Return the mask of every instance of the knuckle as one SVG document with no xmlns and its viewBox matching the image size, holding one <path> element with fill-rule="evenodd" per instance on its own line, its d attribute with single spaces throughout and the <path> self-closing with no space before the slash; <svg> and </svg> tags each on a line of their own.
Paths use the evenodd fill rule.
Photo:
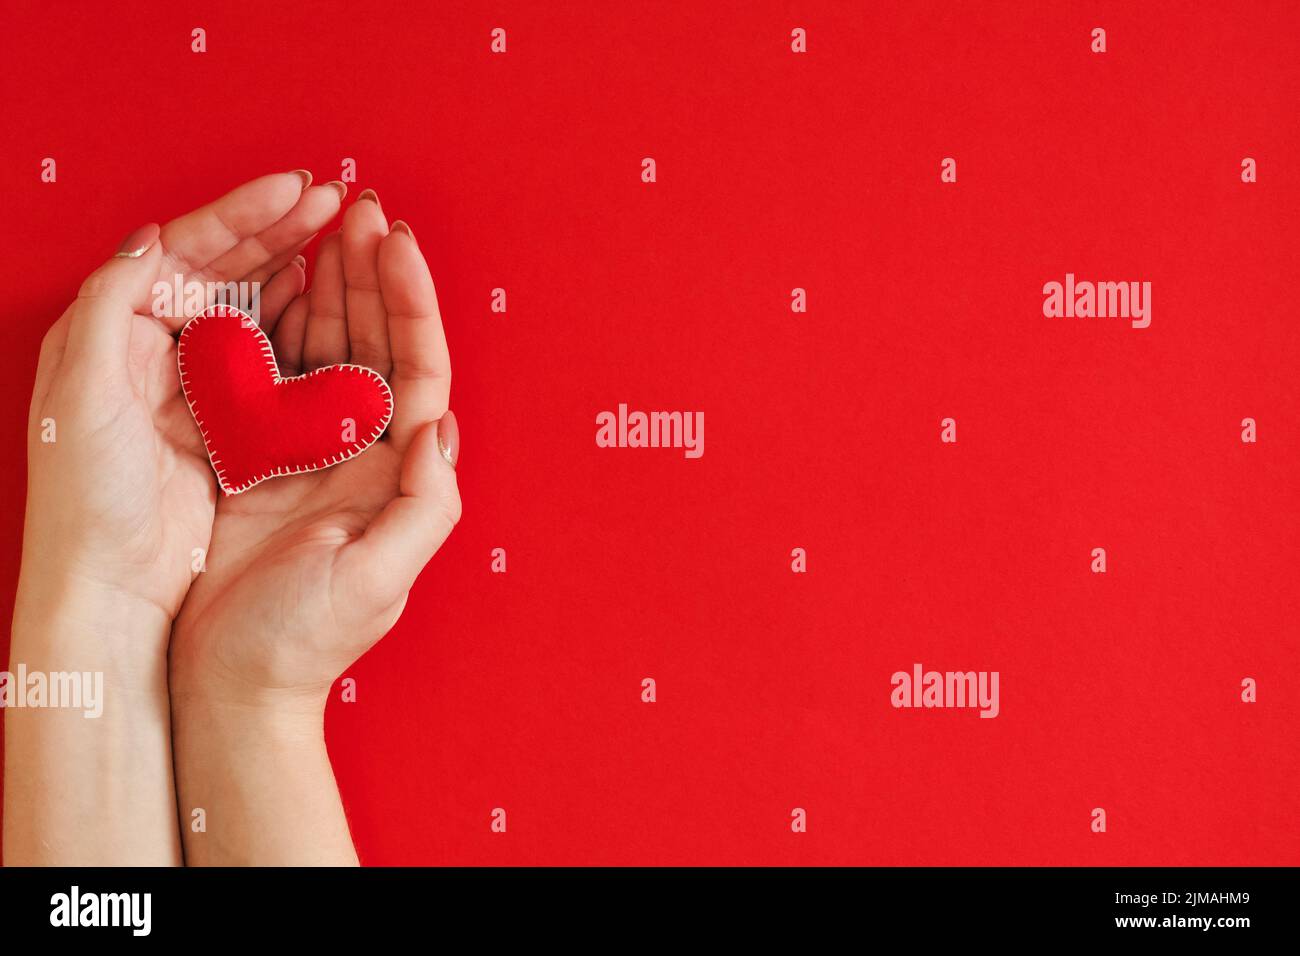
<svg viewBox="0 0 1300 956">
<path fill-rule="evenodd" d="M 104 270 L 98 270 L 89 275 L 82 283 L 78 292 L 78 299 L 101 299 L 110 293 L 112 286 L 110 278 L 104 274 Z"/>
<path fill-rule="evenodd" d="M 454 528 L 459 522 L 462 516 L 462 501 L 458 490 L 454 485 L 441 496 L 441 511 L 450 528 Z"/>
</svg>

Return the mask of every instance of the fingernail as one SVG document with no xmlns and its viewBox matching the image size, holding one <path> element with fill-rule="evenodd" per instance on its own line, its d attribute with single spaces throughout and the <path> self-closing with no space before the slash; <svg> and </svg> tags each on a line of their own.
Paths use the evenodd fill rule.
<svg viewBox="0 0 1300 956">
<path fill-rule="evenodd" d="M 300 177 L 302 181 L 302 188 L 305 189 L 312 184 L 313 178 L 311 172 L 305 169 L 292 170 L 292 174 Z"/>
<path fill-rule="evenodd" d="M 414 240 L 413 232 L 407 224 L 401 220 L 395 220 L 391 226 L 390 231 L 403 233 Z"/>
<path fill-rule="evenodd" d="M 328 186 L 334 187 L 338 193 L 340 201 L 347 195 L 347 186 L 341 181 L 332 181 L 326 184 Z"/>
<path fill-rule="evenodd" d="M 439 451 L 447 462 L 455 468 L 459 456 L 460 440 L 458 426 L 455 416 L 449 409 L 439 421 L 437 428 L 437 439 Z"/>
<path fill-rule="evenodd" d="M 379 201 L 376 193 L 373 189 L 367 188 L 358 197 L 358 201 L 369 201 L 379 205 Z"/>
<path fill-rule="evenodd" d="M 300 255 L 296 255 L 292 261 L 305 270 L 306 264 L 305 256 Z"/>
<path fill-rule="evenodd" d="M 160 235 L 160 226 L 155 223 L 150 223 L 136 229 L 123 241 L 115 255 L 116 258 L 138 258 L 148 251 L 157 241 Z"/>
</svg>

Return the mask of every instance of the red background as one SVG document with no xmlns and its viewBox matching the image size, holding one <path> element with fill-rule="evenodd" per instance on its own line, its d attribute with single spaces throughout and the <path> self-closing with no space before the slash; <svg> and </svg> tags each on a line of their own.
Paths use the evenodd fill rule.
<svg viewBox="0 0 1300 956">
<path fill-rule="evenodd" d="M 328 709 L 328 741 L 363 862 L 378 864 L 1297 864 L 1298 401 L 1295 297 L 1300 19 L 1295 3 L 811 3 L 303 6 L 264 3 L 9 6 L 3 18 L 4 342 L 0 556 L 7 619 L 20 547 L 25 414 L 40 337 L 90 271 L 139 223 L 173 217 L 263 172 L 308 166 L 323 183 L 351 156 L 389 214 L 410 222 L 434 270 L 454 361 L 465 519 L 423 576 L 397 629 L 353 669 L 360 700 Z M 919 660 L 927 667 L 1001 671 L 1001 716 L 891 709 L 889 675 Z M 706 454 L 595 447 L 595 414 L 618 406 L 705 411 Z M 1043 317 L 1041 286 L 1070 270 L 1083 279 L 1152 281 L 1153 323 Z M 489 54 L 489 30 L 508 29 L 508 54 Z M 1091 548 L 1107 548 L 1109 573 L 1089 573 Z M 958 183 L 939 183 L 942 157 L 958 159 Z M 808 54 L 790 53 L 792 27 L 808 29 Z M 808 574 L 791 574 L 791 548 L 807 548 Z M 944 416 L 958 420 L 958 444 L 939 443 Z M 1244 676 L 1259 681 L 1259 703 L 1239 701 Z M 791 808 L 808 809 L 808 833 L 791 833 Z M 789 310 L 793 287 L 808 289 L 808 314 Z M 489 832 L 492 808 L 508 810 L 508 833 Z M 508 289 L 508 314 L 488 311 L 496 286 Z M 1090 810 L 1107 809 L 1108 833 L 1090 833 Z M 1106 54 L 1089 52 L 1092 27 L 1108 30 Z M 1240 182 L 1244 156 L 1258 160 L 1259 183 Z M 189 52 L 193 27 L 207 29 L 208 53 Z M 45 156 L 58 160 L 58 184 L 39 181 Z M 1259 421 L 1258 444 L 1240 442 L 1245 416 Z M 489 573 L 494 547 L 507 549 L 508 573 Z M 658 183 L 639 181 L 645 156 L 658 160 Z M 658 703 L 639 700 L 645 676 L 658 680 Z"/>
</svg>

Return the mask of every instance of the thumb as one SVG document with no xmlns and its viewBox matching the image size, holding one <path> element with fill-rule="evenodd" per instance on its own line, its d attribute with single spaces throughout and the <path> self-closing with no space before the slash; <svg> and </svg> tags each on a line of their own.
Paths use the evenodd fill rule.
<svg viewBox="0 0 1300 956">
<path fill-rule="evenodd" d="M 134 230 L 123 242 L 115 256 L 94 272 L 84 281 L 70 310 L 66 357 L 71 362 L 89 362 L 105 370 L 124 368 L 129 345 L 132 315 L 146 310 L 160 266 L 160 227 L 154 222 Z"/>
<path fill-rule="evenodd" d="M 410 589 L 421 570 L 450 534 L 462 514 L 454 464 L 459 458 L 459 429 L 454 415 L 448 410 L 441 420 L 427 424 L 415 437 L 406 450 L 401 470 L 399 494 L 375 517 L 363 535 L 347 546 L 341 556 L 357 601 L 363 606 L 388 607 Z"/>
</svg>

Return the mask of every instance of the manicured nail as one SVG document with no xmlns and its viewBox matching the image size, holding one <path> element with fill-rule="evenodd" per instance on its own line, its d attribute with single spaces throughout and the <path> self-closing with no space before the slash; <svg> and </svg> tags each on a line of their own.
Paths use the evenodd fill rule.
<svg viewBox="0 0 1300 956">
<path fill-rule="evenodd" d="M 134 230 L 121 244 L 115 256 L 117 258 L 138 258 L 148 251 L 158 240 L 160 233 L 160 226 L 155 223 L 149 223 Z"/>
<path fill-rule="evenodd" d="M 455 415 L 449 409 L 439 421 L 437 428 L 437 439 L 439 451 L 447 462 L 455 467 L 459 456 L 460 444 L 460 439 L 457 421 Z"/>
<path fill-rule="evenodd" d="M 311 172 L 305 169 L 292 170 L 292 174 L 300 177 L 303 183 L 302 188 L 305 189 L 312 184 L 313 178 Z"/>
<path fill-rule="evenodd" d="M 390 228 L 390 232 L 399 232 L 408 236 L 414 240 L 413 232 L 407 224 L 401 220 L 395 220 Z"/>
<path fill-rule="evenodd" d="M 296 255 L 292 261 L 305 270 L 306 264 L 305 256 L 300 255 Z"/>
<path fill-rule="evenodd" d="M 379 205 L 379 201 L 376 193 L 373 189 L 367 188 L 358 197 L 358 201 L 369 201 Z"/>
<path fill-rule="evenodd" d="M 326 184 L 328 186 L 334 187 L 338 193 L 340 201 L 347 195 L 347 186 L 341 181 L 332 181 Z"/>
</svg>

